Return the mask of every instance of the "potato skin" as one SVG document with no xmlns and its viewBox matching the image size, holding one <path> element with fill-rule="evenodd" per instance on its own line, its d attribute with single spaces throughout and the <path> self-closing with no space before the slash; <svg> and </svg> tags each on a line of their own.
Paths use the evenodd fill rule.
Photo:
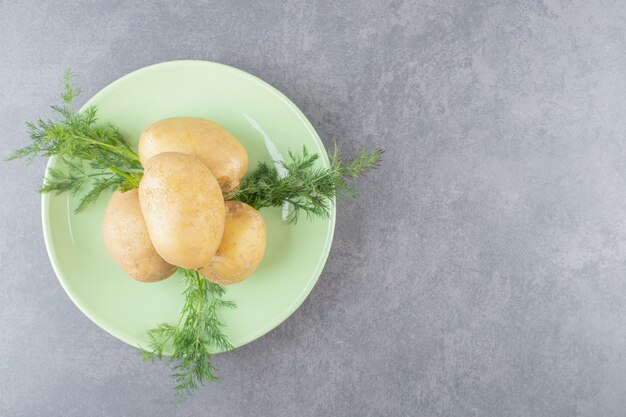
<svg viewBox="0 0 626 417">
<path fill-rule="evenodd" d="M 149 235 L 156 250 L 162 258 L 171 264 L 191 269 L 201 267 L 209 263 L 218 249 L 224 229 L 225 209 L 223 197 L 218 183 L 209 170 L 199 160 L 192 156 L 174 152 L 165 152 L 152 157 L 144 166 L 144 175 L 139 185 L 139 199 Z"/>
<path fill-rule="evenodd" d="M 140 137 L 138 152 L 140 160 L 143 165 L 152 157 L 163 152 L 178 152 L 195 156 L 213 173 L 224 192 L 237 188 L 248 167 L 248 156 L 244 147 L 230 132 L 220 125 L 210 120 L 194 117 L 174 117 L 160 120 L 146 127 Z"/>
<path fill-rule="evenodd" d="M 173 274 L 175 267 L 159 256 L 151 242 L 139 203 L 138 190 L 134 189 L 123 193 L 117 190 L 111 198 L 106 209 L 103 222 L 103 237 L 106 249 L 119 266 L 134 279 L 144 282 L 154 282 L 163 280 Z"/>
<path fill-rule="evenodd" d="M 256 269 L 264 256 L 266 245 L 266 225 L 260 213 L 250 206 L 244 203 L 232 201 L 226 201 L 226 216 L 224 232 L 222 240 L 215 256 L 205 267 L 198 271 L 210 281 L 220 284 L 233 284 L 241 281 L 250 276 Z"/>
</svg>

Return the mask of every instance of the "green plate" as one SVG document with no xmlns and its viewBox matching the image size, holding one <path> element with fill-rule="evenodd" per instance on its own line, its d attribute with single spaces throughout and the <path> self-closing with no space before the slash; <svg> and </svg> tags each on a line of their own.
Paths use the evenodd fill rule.
<svg viewBox="0 0 626 417">
<path fill-rule="evenodd" d="M 100 120 L 115 124 L 134 147 L 144 127 L 159 119 L 175 116 L 196 116 L 211 119 L 223 125 L 243 143 L 250 157 L 250 170 L 260 161 L 274 161 L 278 152 L 285 156 L 289 150 L 299 151 L 304 146 L 322 156 L 319 164 L 329 166 L 327 154 L 316 132 L 303 114 L 287 97 L 265 82 L 247 73 L 229 66 L 203 61 L 173 61 L 150 66 L 131 73 L 106 86 L 85 104 L 98 106 Z M 146 331 L 162 322 L 176 323 L 182 306 L 183 280 L 176 275 L 162 282 L 146 284 L 135 281 L 119 268 L 105 250 L 101 229 L 103 216 L 110 194 L 101 196 L 95 205 L 77 214 L 73 213 L 78 197 L 44 194 L 42 198 L 42 217 L 45 242 L 52 265 L 63 288 L 82 312 L 105 331 L 133 346 L 146 346 Z M 256 273 L 244 282 L 227 287 L 226 299 L 236 301 L 238 308 L 221 312 L 227 334 L 235 347 L 241 346 L 267 333 L 289 317 L 301 304 L 313 288 L 323 268 L 331 246 L 335 220 L 334 208 L 330 220 L 302 221 L 295 225 L 283 221 L 280 207 L 260 211 L 267 224 L 267 251 Z M 56 167 L 60 161 L 51 157 L 47 169 Z"/>
</svg>

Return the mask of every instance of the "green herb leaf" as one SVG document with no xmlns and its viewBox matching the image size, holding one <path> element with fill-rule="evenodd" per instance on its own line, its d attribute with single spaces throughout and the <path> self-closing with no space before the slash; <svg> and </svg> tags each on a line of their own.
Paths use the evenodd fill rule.
<svg viewBox="0 0 626 417">
<path fill-rule="evenodd" d="M 173 352 L 167 362 L 175 371 L 173 376 L 177 384 L 176 391 L 180 400 L 184 399 L 205 382 L 219 380 L 215 373 L 217 369 L 212 362 L 208 347 L 212 346 L 224 351 L 232 349 L 232 345 L 222 330 L 223 325 L 218 316 L 219 308 L 235 308 L 235 304 L 231 301 L 226 301 L 221 298 L 225 292 L 222 287 L 207 280 L 199 274 L 197 270 L 192 270 L 179 268 L 186 281 L 186 289 L 183 294 L 185 299 L 178 325 L 162 324 L 147 332 L 149 340 L 148 349 L 142 349 L 143 359 L 149 361 L 162 360 L 166 347 L 171 346 Z"/>
<path fill-rule="evenodd" d="M 305 146 L 300 155 L 289 152 L 290 162 L 278 162 L 288 171 L 284 178 L 280 176 L 274 164 L 260 162 L 256 170 L 243 180 L 239 189 L 232 192 L 229 198 L 246 203 L 257 209 L 265 207 L 281 207 L 286 200 L 290 206 L 289 220 L 296 224 L 302 212 L 310 220 L 316 217 L 328 218 L 331 207 L 334 197 L 356 197 L 356 190 L 350 185 L 350 181 L 358 178 L 367 172 L 378 167 L 381 161 L 384 150 L 379 148 L 370 153 L 364 151 L 351 159 L 342 162 L 337 146 L 331 156 L 331 168 L 316 167 L 316 162 L 320 156 L 316 154 L 309 154 Z"/>
<path fill-rule="evenodd" d="M 91 185 L 90 190 L 82 199 L 78 207 L 79 210 L 94 202 L 103 191 L 120 187 L 124 190 L 136 188 L 142 175 L 143 170 L 138 158 L 120 132 L 111 125 L 98 125 L 97 120 L 97 109 L 92 106 L 79 113 L 73 112 L 72 103 L 81 90 L 72 84 L 72 74 L 68 69 L 63 78 L 63 92 L 61 96 L 65 104 L 51 106 L 52 110 L 61 117 L 57 119 L 40 119 L 27 123 L 28 133 L 31 141 L 30 145 L 19 149 L 10 156 L 10 160 L 23 158 L 30 161 L 39 156 L 47 157 L 58 156 L 64 163 L 64 168 L 50 170 L 48 176 L 39 191 L 60 193 L 68 191 L 75 194 L 86 185 Z M 88 163 L 93 173 L 86 173 L 82 163 Z M 107 178 L 94 178 L 107 173 Z"/>
</svg>

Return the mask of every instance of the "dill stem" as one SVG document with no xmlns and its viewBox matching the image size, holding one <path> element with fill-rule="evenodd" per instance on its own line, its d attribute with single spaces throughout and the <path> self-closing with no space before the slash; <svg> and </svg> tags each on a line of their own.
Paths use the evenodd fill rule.
<svg viewBox="0 0 626 417">
<path fill-rule="evenodd" d="M 134 152 L 127 149 L 112 145 L 101 141 L 95 140 L 84 135 L 80 135 L 82 139 L 89 143 L 104 147 L 112 150 L 129 158 L 133 161 L 139 162 L 138 156 Z"/>
<path fill-rule="evenodd" d="M 133 176 L 128 173 L 121 170 L 111 165 L 107 164 L 106 165 L 110 170 L 123 177 L 131 181 L 134 181 L 135 179 Z"/>
<path fill-rule="evenodd" d="M 197 278 L 198 280 L 200 299 L 199 308 L 197 308 L 197 313 L 200 317 L 204 310 L 204 299 L 205 299 L 203 291 L 204 282 L 204 278 Z M 196 342 L 197 344 L 200 340 L 200 331 L 196 331 Z"/>
</svg>

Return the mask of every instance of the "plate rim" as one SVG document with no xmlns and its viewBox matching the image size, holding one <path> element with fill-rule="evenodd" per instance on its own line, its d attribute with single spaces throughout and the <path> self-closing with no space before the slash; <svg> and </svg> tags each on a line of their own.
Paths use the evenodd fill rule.
<svg viewBox="0 0 626 417">
<path fill-rule="evenodd" d="M 211 61 L 197 60 L 174 60 L 153 64 L 137 69 L 114 80 L 101 89 L 85 102 L 78 112 L 83 111 L 101 96 L 105 95 L 118 84 L 148 72 L 161 69 L 165 67 L 188 66 L 199 66 L 234 73 L 256 83 L 276 96 L 288 106 L 301 121 L 311 134 L 318 148 L 317 152 L 324 167 L 329 168 L 330 164 L 327 151 L 322 141 L 313 126 L 300 109 L 283 93 L 267 82 L 243 70 L 232 66 Z M 129 345 L 137 348 L 141 348 L 138 342 L 112 326 L 97 318 L 97 313 L 79 301 L 76 294 L 65 281 L 60 271 L 60 267 L 56 253 L 52 243 L 52 235 L 49 220 L 49 203 L 51 197 L 49 193 L 42 193 L 41 200 L 41 216 L 44 240 L 46 251 L 56 277 L 67 295 L 78 309 L 92 322 L 109 334 Z M 270 332 L 284 322 L 299 308 L 309 295 L 319 279 L 327 261 L 333 241 L 336 221 L 336 199 L 333 198 L 330 214 L 327 224 L 328 234 L 316 266 L 312 272 L 311 277 L 300 293 L 275 320 L 269 321 L 263 326 L 240 341 L 231 351 L 246 345 Z M 45 170 L 44 178 L 57 162 L 57 157 L 53 156 L 48 159 Z M 170 355 L 172 350 L 166 349 L 165 355 Z"/>
</svg>

